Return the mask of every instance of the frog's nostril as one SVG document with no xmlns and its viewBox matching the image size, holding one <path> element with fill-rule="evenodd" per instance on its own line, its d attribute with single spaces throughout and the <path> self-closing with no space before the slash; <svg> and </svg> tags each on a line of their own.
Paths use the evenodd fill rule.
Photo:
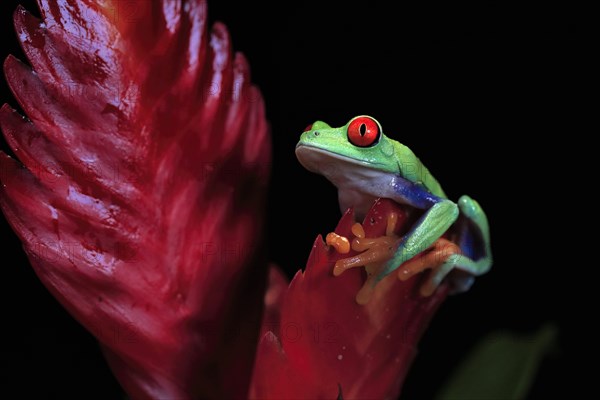
<svg viewBox="0 0 600 400">
<path fill-rule="evenodd" d="M 314 134 L 315 136 L 319 136 L 319 132 L 317 131 L 315 131 Z"/>
</svg>

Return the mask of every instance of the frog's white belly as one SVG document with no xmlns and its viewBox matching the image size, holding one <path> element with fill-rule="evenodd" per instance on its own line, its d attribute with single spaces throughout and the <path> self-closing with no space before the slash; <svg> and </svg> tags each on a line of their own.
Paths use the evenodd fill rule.
<svg viewBox="0 0 600 400">
<path fill-rule="evenodd" d="M 349 170 L 345 172 L 346 178 L 340 177 L 334 177 L 334 179 L 341 178 L 338 184 L 328 177 L 338 188 L 338 199 L 341 212 L 345 212 L 349 208 L 353 208 L 356 216 L 357 220 L 362 220 L 377 198 L 389 198 L 397 201 L 402 199 L 397 198 L 396 194 L 393 190 L 393 184 L 397 178 L 395 175 L 374 170 L 370 170 L 370 175 L 366 177 L 363 170 L 358 177 L 354 175 L 351 167 Z"/>
<path fill-rule="evenodd" d="M 338 198 L 341 212 L 345 212 L 349 208 L 353 208 L 357 219 L 361 220 L 372 205 L 374 200 L 379 197 L 392 199 L 400 203 L 404 202 L 394 190 L 394 185 L 401 177 L 395 174 L 378 170 L 367 163 L 331 153 L 314 147 L 301 146 L 296 149 L 296 155 L 303 166 L 310 171 L 318 173 L 324 176 L 338 188 Z"/>
</svg>

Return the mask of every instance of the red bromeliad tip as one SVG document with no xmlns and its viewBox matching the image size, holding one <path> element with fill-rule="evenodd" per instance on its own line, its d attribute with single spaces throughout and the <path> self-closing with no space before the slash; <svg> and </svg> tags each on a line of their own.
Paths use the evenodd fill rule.
<svg viewBox="0 0 600 400">
<path fill-rule="evenodd" d="M 40 0 L 41 21 L 20 7 L 14 14 L 16 30 L 32 68 L 10 56 L 3 65 L 8 82 L 29 120 L 6 105 L 0 110 L 0 125 L 8 143 L 24 167 L 6 154 L 0 154 L 1 172 L 0 207 L 20 239 L 36 273 L 49 290 L 100 342 L 115 374 L 131 398 L 236 398 L 245 397 L 254 355 L 256 330 L 239 329 L 259 319 L 266 268 L 260 243 L 270 152 L 270 144 L 261 95 L 250 82 L 248 65 L 242 55 L 232 53 L 228 34 L 223 24 L 207 29 L 207 4 L 202 0 L 112 1 Z M 226 333 L 236 331 L 251 333 L 230 338 Z"/>
<path fill-rule="evenodd" d="M 261 94 L 250 82 L 249 67 L 241 54 L 233 54 L 225 26 L 218 24 L 208 31 L 206 1 L 157 0 L 130 2 L 113 1 L 40 0 L 41 21 L 19 7 L 15 13 L 15 26 L 31 67 L 10 56 L 3 65 L 7 80 L 28 120 L 5 104 L 0 110 L 0 127 L 18 160 L 0 153 L 0 207 L 22 242 L 31 263 L 43 284 L 100 342 L 111 368 L 131 398 L 247 398 L 265 399 L 306 398 L 392 398 L 398 395 L 422 332 L 448 292 L 444 283 L 428 298 L 419 293 L 427 274 L 421 274 L 403 282 L 391 274 L 366 296 L 359 295 L 366 279 L 364 271 L 338 261 L 359 254 L 349 245 L 351 239 L 387 236 L 383 244 L 404 233 L 408 224 L 405 210 L 389 200 L 376 201 L 357 234 L 351 212 L 346 213 L 328 242 L 335 243 L 337 251 L 317 237 L 304 272 L 298 272 L 290 284 L 275 268 L 271 270 L 269 287 L 264 291 L 266 265 L 261 233 L 271 147 Z M 378 138 L 378 127 L 366 119 L 357 121 L 350 138 L 362 146 Z M 262 297 L 266 302 L 261 341 L 257 345 Z M 388 232 L 391 212 L 394 216 L 394 232 Z"/>
<path fill-rule="evenodd" d="M 250 397 L 257 399 L 309 399 L 322 398 L 335 399 L 341 394 L 343 398 L 396 398 L 415 354 L 418 341 L 433 315 L 446 296 L 448 287 L 443 283 L 432 296 L 425 297 L 420 294 L 420 288 L 426 278 L 425 274 L 418 275 L 405 282 L 400 281 L 393 273 L 379 283 L 370 300 L 364 305 L 357 304 L 356 297 L 366 279 L 364 269 L 351 268 L 338 277 L 333 274 L 335 261 L 358 254 L 353 251 L 342 255 L 317 237 L 304 272 L 298 272 L 285 291 L 279 273 L 271 271 L 271 295 L 263 325 L 263 335 L 259 345 Z M 386 233 L 388 215 L 394 212 L 397 216 L 395 234 L 403 234 L 408 226 L 406 213 L 400 206 L 389 200 L 378 200 L 365 217 L 363 225 L 366 237 L 380 237 Z M 352 238 L 353 215 L 349 210 L 342 218 L 334 232 L 340 236 Z"/>
</svg>

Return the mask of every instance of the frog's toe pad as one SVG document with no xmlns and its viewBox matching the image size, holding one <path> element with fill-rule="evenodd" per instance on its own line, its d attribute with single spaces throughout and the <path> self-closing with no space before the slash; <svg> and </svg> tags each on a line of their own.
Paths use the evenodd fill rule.
<svg viewBox="0 0 600 400">
<path fill-rule="evenodd" d="M 483 212 L 480 206 L 477 201 L 466 195 L 464 195 L 459 198 L 458 205 L 462 213 L 470 219 L 476 218 Z"/>
<path fill-rule="evenodd" d="M 429 250 L 411 259 L 400 266 L 397 273 L 398 279 L 405 281 L 409 279 L 415 275 L 428 269 L 432 270 L 429 276 L 420 291 L 422 295 L 427 296 L 431 295 L 439 285 L 447 274 L 455 264 L 446 262 L 456 255 L 461 253 L 458 245 L 444 238 L 440 238 L 433 244 Z"/>
</svg>

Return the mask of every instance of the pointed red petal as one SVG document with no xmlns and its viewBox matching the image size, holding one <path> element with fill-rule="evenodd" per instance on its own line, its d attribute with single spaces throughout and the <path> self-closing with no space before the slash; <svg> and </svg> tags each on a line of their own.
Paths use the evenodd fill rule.
<svg viewBox="0 0 600 400">
<path fill-rule="evenodd" d="M 282 306 L 289 283 L 288 279 L 282 271 L 277 266 L 271 265 L 269 272 L 269 277 L 264 299 L 264 303 L 265 307 L 263 315 L 261 336 L 268 332 L 276 329 L 280 323 Z"/>
<path fill-rule="evenodd" d="M 3 67 L 12 91 L 31 121 L 26 120 L 6 105 L 0 111 L 0 126 L 10 146 L 25 168 L 4 154 L 0 158 L 0 206 L 20 239 L 39 278 L 69 311 L 101 341 L 115 374 L 132 398 L 245 397 L 257 333 L 252 326 L 259 316 L 266 267 L 261 248 L 262 217 L 271 145 L 260 91 L 251 85 L 248 65 L 242 56 L 233 54 L 227 30 L 220 23 L 207 30 L 205 1 L 136 1 L 38 0 L 43 18 L 39 21 L 20 6 L 15 13 L 15 26 L 32 68 L 9 56 Z"/>
<path fill-rule="evenodd" d="M 400 282 L 393 273 L 380 282 L 371 301 L 363 306 L 356 303 L 355 298 L 365 279 L 363 270 L 356 268 L 347 271 L 339 277 L 334 277 L 332 272 L 335 261 L 357 253 L 342 255 L 327 247 L 319 236 L 315 242 L 304 272 L 297 273 L 284 296 L 278 324 L 265 334 L 259 345 L 251 393 L 252 398 L 274 398 L 281 399 L 304 398 L 337 398 L 340 387 L 344 398 L 394 398 L 398 396 L 402 382 L 415 355 L 417 342 L 435 311 L 446 296 L 447 288 L 443 284 L 432 297 L 420 297 L 419 289 L 423 276 L 417 276 L 406 282 Z M 367 237 L 377 237 L 385 234 L 387 215 L 392 211 L 399 215 L 397 230 L 401 234 L 407 225 L 407 216 L 401 207 L 389 200 L 376 201 L 363 222 Z M 335 232 L 343 236 L 352 237 L 350 229 L 354 221 L 350 210 L 342 218 Z"/>
</svg>

